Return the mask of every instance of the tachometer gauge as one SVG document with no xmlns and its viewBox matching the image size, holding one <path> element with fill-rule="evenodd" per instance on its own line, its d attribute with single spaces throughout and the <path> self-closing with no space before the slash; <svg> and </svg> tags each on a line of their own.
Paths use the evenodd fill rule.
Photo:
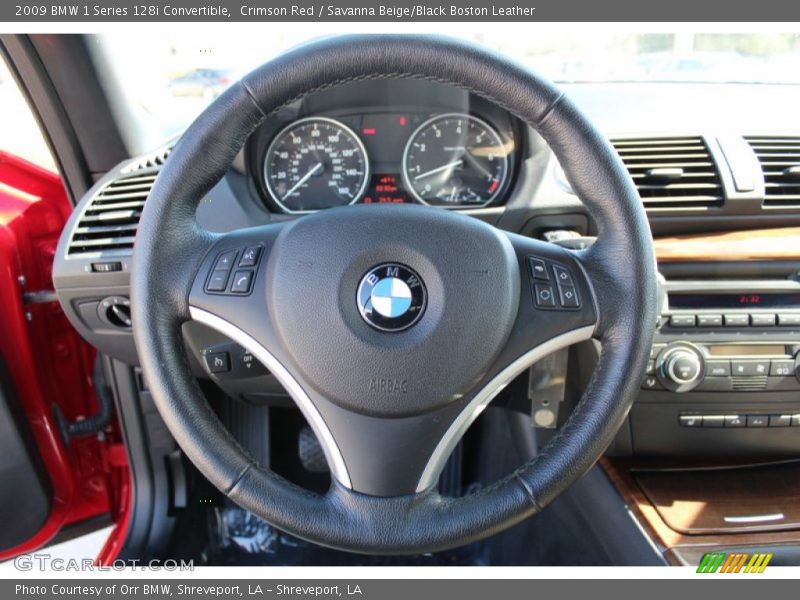
<svg viewBox="0 0 800 600">
<path fill-rule="evenodd" d="M 408 140 L 403 157 L 402 173 L 405 186 L 420 202 L 434 206 L 453 208 L 487 206 L 502 192 L 508 173 L 509 155 L 513 147 L 513 143 L 504 141 L 496 130 L 482 120 L 470 115 L 453 113 L 436 116 L 421 124 Z"/>
<path fill-rule="evenodd" d="M 265 182 L 270 195 L 281 208 L 290 213 L 300 213 L 353 204 L 359 200 L 365 191 L 369 175 L 368 157 L 361 141 L 351 129 L 336 120 L 320 117 L 312 117 L 295 121 L 277 134 L 267 150 L 264 165 Z"/>
</svg>

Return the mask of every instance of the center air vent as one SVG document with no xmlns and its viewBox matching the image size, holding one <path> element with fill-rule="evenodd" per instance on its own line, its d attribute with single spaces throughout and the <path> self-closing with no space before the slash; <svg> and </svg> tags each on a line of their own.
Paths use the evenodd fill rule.
<svg viewBox="0 0 800 600">
<path fill-rule="evenodd" d="M 144 204 L 158 173 L 151 173 L 146 175 L 134 175 L 114 180 L 103 187 L 91 200 L 80 219 L 69 244 L 68 254 L 92 253 L 117 250 L 129 250 L 133 248 L 135 234 Z"/>
<path fill-rule="evenodd" d="M 665 138 L 639 138 L 613 139 L 612 143 L 632 177 L 646 208 L 665 208 L 677 209 L 720 205 L 723 200 L 722 188 L 717 168 L 702 137 Z"/>
<path fill-rule="evenodd" d="M 765 184 L 764 206 L 791 208 L 800 208 L 800 137 L 778 136 L 746 137 L 746 139 L 757 156 L 762 168 Z"/>
</svg>

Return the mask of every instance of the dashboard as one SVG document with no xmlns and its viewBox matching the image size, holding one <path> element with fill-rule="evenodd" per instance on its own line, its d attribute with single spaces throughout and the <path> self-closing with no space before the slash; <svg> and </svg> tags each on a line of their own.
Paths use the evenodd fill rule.
<svg viewBox="0 0 800 600">
<path fill-rule="evenodd" d="M 271 115 L 252 138 L 247 148 L 247 167 L 266 206 L 275 213 L 300 214 L 355 204 L 419 204 L 448 209 L 473 209 L 504 205 L 515 180 L 523 130 L 508 113 L 470 93 L 436 83 L 412 80 L 359 82 L 316 93 Z"/>
<path fill-rule="evenodd" d="M 792 126 L 800 86 L 652 84 L 592 84 L 564 86 L 569 97 L 599 126 L 616 149 L 637 186 L 650 222 L 664 284 L 663 316 L 656 326 L 656 342 L 637 403 L 608 453 L 619 456 L 739 454 L 794 455 L 799 450 L 800 390 L 800 197 L 800 126 Z M 537 133 L 500 107 L 472 93 L 427 80 L 359 81 L 316 92 L 270 113 L 247 141 L 225 177 L 198 203 L 197 220 L 208 231 L 222 232 L 289 219 L 320 210 L 346 210 L 348 205 L 422 204 L 433 210 L 457 210 L 515 233 L 543 239 L 582 243 L 598 232 L 590 216 L 565 179 L 551 150 Z M 172 143 L 121 164 L 98 181 L 76 207 L 57 250 L 52 277 L 63 309 L 80 333 L 96 348 L 125 364 L 139 364 L 130 329 L 129 282 L 138 217 Z M 185 336 L 195 374 L 220 386 L 228 395 L 257 403 L 286 397 L 276 380 L 235 344 L 197 323 L 186 323 Z M 230 371 L 212 373 L 202 357 L 221 353 L 230 355 Z"/>
</svg>

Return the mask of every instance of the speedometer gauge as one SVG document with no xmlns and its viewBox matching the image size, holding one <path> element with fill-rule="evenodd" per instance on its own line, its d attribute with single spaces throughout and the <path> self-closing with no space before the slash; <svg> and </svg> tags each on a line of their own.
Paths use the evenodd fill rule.
<svg viewBox="0 0 800 600">
<path fill-rule="evenodd" d="M 312 117 L 295 121 L 276 135 L 267 151 L 264 164 L 265 183 L 270 194 L 277 204 L 287 212 L 294 213 L 308 212 L 352 204 L 358 201 L 365 191 L 369 174 L 368 158 L 362 142 L 350 128 L 335 120 L 321 117 Z"/>
<path fill-rule="evenodd" d="M 508 157 L 512 148 L 511 142 L 506 143 L 495 129 L 482 120 L 470 115 L 454 113 L 436 116 L 423 123 L 409 138 L 403 157 L 402 173 L 405 186 L 420 202 L 434 206 L 453 208 L 486 206 L 494 200 L 503 190 L 508 174 Z"/>
</svg>

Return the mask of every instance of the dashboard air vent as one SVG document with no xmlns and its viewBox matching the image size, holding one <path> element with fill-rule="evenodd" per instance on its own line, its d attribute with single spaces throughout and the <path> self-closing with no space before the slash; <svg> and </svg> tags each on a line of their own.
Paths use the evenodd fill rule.
<svg viewBox="0 0 800 600">
<path fill-rule="evenodd" d="M 765 187 L 764 206 L 791 208 L 800 208 L 800 137 L 778 136 L 746 137 L 761 165 L 764 177 Z"/>
<path fill-rule="evenodd" d="M 134 175 L 120 178 L 112 181 L 106 185 L 92 198 L 80 219 L 69 244 L 68 255 L 118 250 L 129 250 L 133 248 L 134 239 L 143 206 L 156 178 L 157 173 Z"/>
<path fill-rule="evenodd" d="M 719 205 L 723 202 L 722 188 L 717 168 L 702 137 L 620 138 L 611 141 L 633 179 L 646 208 L 678 209 Z"/>
</svg>

